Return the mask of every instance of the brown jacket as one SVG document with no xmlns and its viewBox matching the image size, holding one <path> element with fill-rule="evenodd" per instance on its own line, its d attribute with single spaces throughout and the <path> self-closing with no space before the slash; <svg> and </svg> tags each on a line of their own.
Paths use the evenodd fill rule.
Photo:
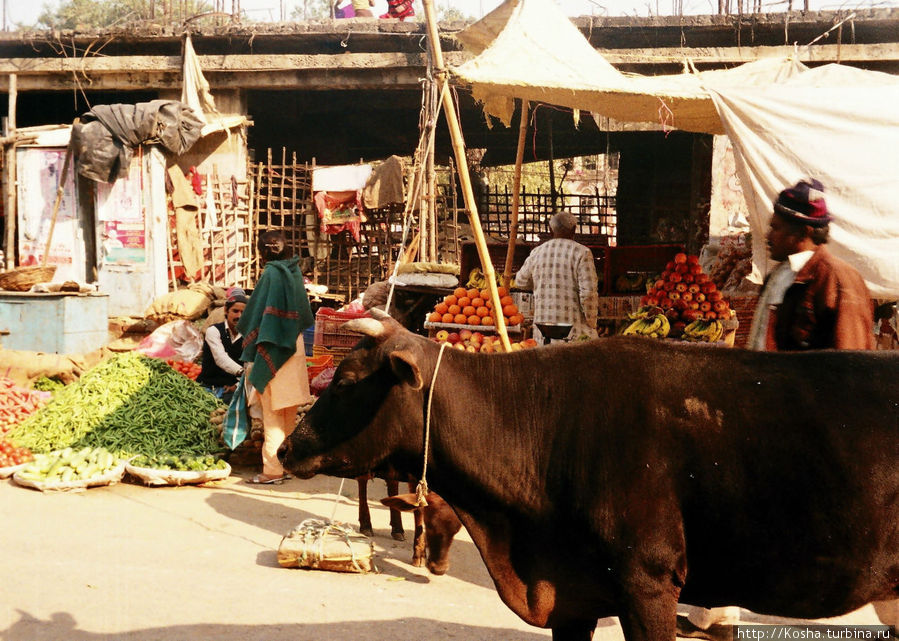
<svg viewBox="0 0 899 641">
<path fill-rule="evenodd" d="M 822 244 L 796 276 L 794 282 L 785 293 L 783 303 L 776 308 L 772 320 L 774 324 L 773 341 L 769 331 L 769 350 L 787 351 L 831 348 L 857 350 L 874 349 L 873 323 L 873 304 L 866 286 L 858 272 L 846 262 L 832 255 Z"/>
</svg>

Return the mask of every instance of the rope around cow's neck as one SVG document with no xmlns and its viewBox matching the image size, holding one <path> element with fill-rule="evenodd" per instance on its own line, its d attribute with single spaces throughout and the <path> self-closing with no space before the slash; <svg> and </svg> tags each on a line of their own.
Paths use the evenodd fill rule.
<svg viewBox="0 0 899 641">
<path fill-rule="evenodd" d="M 444 351 L 449 343 L 444 341 L 440 347 L 431 382 L 426 409 L 424 441 L 423 468 L 421 478 L 416 488 L 416 502 L 418 507 L 426 507 L 428 504 L 426 498 L 428 491 L 426 476 L 429 446 L 430 426 L 431 406 L 434 393 L 434 387 Z"/>
</svg>

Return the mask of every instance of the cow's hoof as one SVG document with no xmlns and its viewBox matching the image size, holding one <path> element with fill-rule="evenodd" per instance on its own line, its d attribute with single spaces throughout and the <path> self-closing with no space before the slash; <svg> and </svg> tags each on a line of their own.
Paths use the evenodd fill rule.
<svg viewBox="0 0 899 641">
<path fill-rule="evenodd" d="M 370 527 L 360 527 L 360 533 L 365 536 L 369 537 L 373 537 L 373 529 Z"/>
<path fill-rule="evenodd" d="M 393 532 L 391 533 L 391 537 L 396 541 L 405 541 L 406 539 L 404 532 L 400 531 L 401 532 Z"/>
<path fill-rule="evenodd" d="M 415 567 L 424 567 L 426 562 L 424 558 L 418 558 L 414 557 L 412 561 L 412 566 Z"/>
<path fill-rule="evenodd" d="M 678 615 L 676 627 L 676 636 L 684 638 L 696 638 L 705 639 L 709 641 L 728 641 L 733 638 L 733 626 L 728 625 L 714 624 L 707 629 L 700 628 L 693 624 L 687 617 Z"/>
</svg>

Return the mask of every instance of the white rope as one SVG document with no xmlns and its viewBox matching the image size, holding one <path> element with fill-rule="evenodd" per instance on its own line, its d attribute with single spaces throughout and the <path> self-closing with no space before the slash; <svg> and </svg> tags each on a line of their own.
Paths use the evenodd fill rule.
<svg viewBox="0 0 899 641">
<path fill-rule="evenodd" d="M 430 427 L 431 407 L 434 394 L 435 381 L 438 373 L 444 351 L 450 343 L 444 341 L 440 347 L 430 386 L 425 419 L 424 449 L 423 456 L 423 469 L 421 477 L 416 489 L 416 502 L 419 507 L 426 507 L 428 504 L 426 499 L 426 495 L 428 491 L 426 477 L 428 458 L 430 434 Z"/>
<path fill-rule="evenodd" d="M 345 478 L 341 478 L 337 496 L 335 499 L 331 514 L 330 521 L 333 522 L 337 507 L 342 496 L 342 490 L 345 482 Z"/>
</svg>

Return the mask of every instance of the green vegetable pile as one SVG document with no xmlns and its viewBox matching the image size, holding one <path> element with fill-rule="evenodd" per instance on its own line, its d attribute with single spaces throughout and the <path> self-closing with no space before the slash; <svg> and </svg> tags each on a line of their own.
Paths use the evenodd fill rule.
<svg viewBox="0 0 899 641">
<path fill-rule="evenodd" d="M 115 468 L 118 463 L 117 459 L 108 451 L 102 448 L 83 447 L 80 451 L 69 448 L 47 454 L 38 454 L 33 461 L 27 464 L 19 473 L 22 479 L 39 482 L 69 482 L 89 479 L 97 476 L 101 476 Z"/>
<path fill-rule="evenodd" d="M 64 388 L 65 384 L 56 379 L 45 376 L 41 376 L 34 381 L 31 386 L 34 390 L 43 391 L 56 392 Z"/>
<path fill-rule="evenodd" d="M 216 459 L 213 455 L 199 456 L 184 455 L 180 456 L 163 455 L 161 456 L 138 456 L 131 460 L 130 464 L 136 467 L 163 470 L 188 471 L 202 471 L 226 469 L 228 464 L 222 459 Z"/>
<path fill-rule="evenodd" d="M 220 401 L 196 383 L 174 370 L 162 360 L 150 358 L 134 352 L 115 355 L 85 373 L 77 383 L 73 383 L 58 391 L 47 405 L 13 428 L 8 437 L 13 443 L 29 448 L 36 453 L 65 448 L 102 447 L 122 458 L 138 455 L 155 456 L 164 454 L 181 455 L 204 455 L 221 450 L 216 431 L 209 421 L 210 413 L 221 405 Z"/>
</svg>

